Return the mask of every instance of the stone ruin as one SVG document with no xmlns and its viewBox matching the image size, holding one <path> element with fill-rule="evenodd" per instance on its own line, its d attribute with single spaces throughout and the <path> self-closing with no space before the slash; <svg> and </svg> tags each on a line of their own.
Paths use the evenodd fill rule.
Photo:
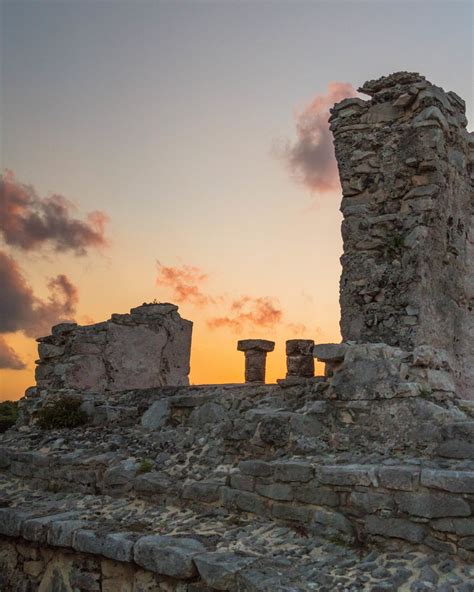
<svg viewBox="0 0 474 592">
<path fill-rule="evenodd" d="M 365 83 L 361 89 L 371 100 L 347 99 L 333 107 L 331 121 L 343 190 L 343 268 L 341 282 L 341 344 L 315 344 L 310 340 L 287 341 L 287 375 L 275 384 L 265 384 L 265 360 L 275 343 L 264 340 L 242 340 L 237 348 L 245 354 L 245 384 L 187 386 L 191 324 L 181 319 L 172 305 L 143 306 L 88 329 L 69 325 L 55 328 L 52 336 L 41 340 L 37 386 L 27 391 L 17 425 L 0 437 L 0 591 L 211 592 L 395 591 L 474 591 L 474 398 L 472 358 L 473 134 L 467 133 L 463 100 L 414 74 L 403 72 Z M 38 422 L 43 410 L 71 400 L 82 410 L 83 426 L 39 429 Z M 325 364 L 324 376 L 314 376 L 314 357 Z"/>
<path fill-rule="evenodd" d="M 112 392 L 136 388 L 145 388 L 170 385 L 189 385 L 189 379 L 192 327 L 192 322 L 181 318 L 176 305 L 167 304 L 147 304 L 131 309 L 130 314 L 113 314 L 110 320 L 87 326 L 79 326 L 75 323 L 63 323 L 52 327 L 52 335 L 39 338 L 39 359 L 35 374 L 37 387 L 47 389 L 70 389 L 95 393 Z"/>
<path fill-rule="evenodd" d="M 344 246 L 340 290 L 342 339 L 361 343 L 384 343 L 410 351 L 421 345 L 431 347 L 450 369 L 459 395 L 472 398 L 474 394 L 474 214 L 473 183 L 474 137 L 466 131 L 465 103 L 459 96 L 433 85 L 417 74 L 400 73 L 363 84 L 359 91 L 372 97 L 370 101 L 354 98 L 344 100 L 334 107 L 330 118 L 343 192 L 341 209 L 344 216 L 342 231 Z"/>
</svg>

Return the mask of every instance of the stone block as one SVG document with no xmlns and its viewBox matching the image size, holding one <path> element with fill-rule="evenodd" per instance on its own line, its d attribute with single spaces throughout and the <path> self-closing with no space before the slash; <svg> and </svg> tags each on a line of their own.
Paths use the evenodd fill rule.
<svg viewBox="0 0 474 592">
<path fill-rule="evenodd" d="M 159 430 L 165 425 L 170 415 L 170 408 L 169 401 L 165 399 L 160 399 L 162 400 L 155 401 L 147 410 L 143 415 L 141 419 L 141 424 L 143 428 L 150 430 Z"/>
<path fill-rule="evenodd" d="M 312 358 L 314 345 L 314 340 L 304 339 L 292 339 L 286 341 L 286 356 L 311 356 Z"/>
<path fill-rule="evenodd" d="M 246 491 L 250 491 L 250 492 L 254 491 L 255 487 L 255 477 L 238 473 L 232 473 L 230 477 L 230 484 L 231 488 Z"/>
<path fill-rule="evenodd" d="M 313 469 L 311 465 L 307 463 L 295 461 L 280 461 L 273 463 L 274 471 L 274 479 L 278 481 L 289 482 L 309 482 L 313 476 Z"/>
<path fill-rule="evenodd" d="M 426 468 L 421 471 L 421 484 L 426 487 L 443 490 L 455 493 L 474 493 L 474 471 L 458 471 L 435 469 L 430 469 Z"/>
<path fill-rule="evenodd" d="M 235 490 L 228 487 L 222 487 L 220 491 L 222 504 L 226 507 L 263 516 L 268 514 L 268 504 L 257 494 L 244 491 Z"/>
<path fill-rule="evenodd" d="M 380 511 L 393 511 L 395 507 L 395 502 L 392 496 L 383 492 L 369 491 L 352 491 L 349 497 L 349 505 L 364 513 L 374 513 Z"/>
<path fill-rule="evenodd" d="M 426 529 L 423 525 L 412 522 L 408 520 L 395 518 L 384 518 L 374 515 L 368 515 L 365 521 L 365 529 L 368 534 L 381 536 L 385 538 L 389 537 L 398 538 L 414 543 L 422 543 L 426 534 Z"/>
<path fill-rule="evenodd" d="M 320 506 L 325 506 L 336 507 L 340 504 L 339 494 L 335 491 L 327 487 L 322 487 L 317 480 L 311 481 L 313 482 L 306 483 L 295 488 L 295 500 L 308 504 Z"/>
<path fill-rule="evenodd" d="M 186 579 L 198 575 L 194 561 L 194 557 L 206 551 L 204 545 L 195 539 L 176 537 L 155 535 L 151 535 L 140 538 L 136 543 L 134 549 L 134 561 L 139 565 L 155 573 L 172 577 Z"/>
<path fill-rule="evenodd" d="M 346 351 L 348 346 L 344 343 L 338 344 L 333 344 L 330 343 L 326 344 L 318 344 L 314 346 L 313 351 L 313 355 L 321 362 L 327 363 L 342 362 L 344 359 Z"/>
<path fill-rule="evenodd" d="M 151 471 L 151 472 L 142 474 L 136 477 L 133 482 L 133 487 L 137 492 L 151 495 L 166 494 L 171 490 L 172 482 L 167 474 L 163 472 Z"/>
<path fill-rule="evenodd" d="M 78 551 L 95 555 L 103 555 L 105 543 L 105 535 L 93 530 L 87 529 L 81 529 L 76 531 L 73 537 L 73 548 Z"/>
<path fill-rule="evenodd" d="M 286 483 L 264 482 L 257 480 L 256 487 L 256 492 L 261 495 L 268 498 L 275 500 L 284 501 L 290 501 L 294 498 L 293 490 L 292 486 Z"/>
<path fill-rule="evenodd" d="M 315 511 L 308 507 L 289 504 L 275 503 L 272 507 L 272 516 L 276 519 L 307 524 L 312 520 Z"/>
<path fill-rule="evenodd" d="M 222 487 L 222 483 L 209 481 L 188 481 L 184 483 L 183 492 L 183 498 L 201 502 L 210 503 L 218 501 L 220 499 L 219 492 L 220 487 Z"/>
<path fill-rule="evenodd" d="M 461 497 L 447 494 L 412 492 L 396 492 L 395 498 L 400 511 L 419 517 L 430 518 L 465 516 L 471 515 L 471 510 L 468 502 Z"/>
<path fill-rule="evenodd" d="M 331 510 L 324 509 L 314 510 L 313 517 L 313 523 L 320 525 L 329 529 L 350 535 L 353 535 L 353 527 L 350 521 L 341 513 Z M 318 527 L 316 526 L 315 530 L 317 533 Z"/>
<path fill-rule="evenodd" d="M 212 553 L 204 553 L 193 558 L 200 576 L 204 582 L 214 590 L 227 590 L 234 589 L 236 582 L 236 575 L 242 570 L 250 566 L 255 560 L 255 558 L 242 556 L 229 552 L 216 552 Z"/>
<path fill-rule="evenodd" d="M 381 486 L 390 489 L 412 491 L 416 487 L 419 480 L 419 476 L 420 472 L 418 468 L 398 466 L 383 466 L 378 469 L 378 475 Z"/>
<path fill-rule="evenodd" d="M 47 543 L 52 546 L 65 547 L 72 547 L 73 543 L 73 539 L 75 532 L 82 529 L 83 530 L 90 526 L 90 523 L 84 520 L 60 520 L 62 521 L 52 522 L 49 526 L 47 534 Z"/>
<path fill-rule="evenodd" d="M 137 536 L 136 534 L 124 532 L 126 533 L 111 533 L 106 535 L 103 547 L 103 555 L 108 558 L 120 562 L 133 562 L 133 554 L 134 542 Z"/>
<path fill-rule="evenodd" d="M 239 340 L 237 347 L 238 351 L 244 351 L 254 350 L 264 352 L 270 352 L 274 350 L 275 342 L 261 339 L 247 339 L 245 340 Z"/>
<path fill-rule="evenodd" d="M 436 530 L 443 532 L 453 533 L 459 536 L 474 536 L 474 519 L 470 518 L 443 518 L 431 521 L 431 526 Z"/>
<path fill-rule="evenodd" d="M 239 468 L 242 473 L 256 477 L 267 477 L 271 476 L 273 472 L 273 468 L 271 464 L 264 461 L 258 460 L 244 460 L 239 463 Z"/>
<path fill-rule="evenodd" d="M 316 469 L 316 478 L 323 484 L 345 486 L 360 485 L 365 486 L 376 485 L 378 484 L 374 468 L 369 465 L 338 465 L 326 466 L 322 465 Z"/>
</svg>

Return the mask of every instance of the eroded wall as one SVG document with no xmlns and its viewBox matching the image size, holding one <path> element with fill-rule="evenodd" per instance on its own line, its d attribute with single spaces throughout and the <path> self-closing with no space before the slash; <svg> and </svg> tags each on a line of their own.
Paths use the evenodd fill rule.
<svg viewBox="0 0 474 592">
<path fill-rule="evenodd" d="M 57 389 L 63 388 L 89 392 L 117 391 L 138 388 L 147 388 L 170 385 L 188 385 L 192 327 L 192 322 L 181 318 L 177 306 L 170 304 L 149 304 L 131 309 L 130 314 L 113 314 L 110 320 L 88 326 L 79 326 L 74 323 L 65 323 L 53 327 L 52 335 L 38 339 L 39 358 L 36 370 L 36 380 L 38 388 Z"/>
<path fill-rule="evenodd" d="M 458 395 L 471 398 L 474 391 L 474 316 L 472 310 L 474 302 L 474 237 L 473 222 L 474 202 L 472 181 L 474 136 L 466 131 L 465 103 L 459 96 L 433 85 L 416 73 L 401 72 L 365 83 L 359 91 L 372 97 L 367 101 L 357 98 L 344 100 L 335 106 L 330 117 L 343 192 L 341 209 L 344 216 L 342 230 L 344 249 L 340 287 L 342 339 L 360 342 L 382 342 L 410 350 L 422 343 L 445 351 L 456 377 Z"/>
</svg>

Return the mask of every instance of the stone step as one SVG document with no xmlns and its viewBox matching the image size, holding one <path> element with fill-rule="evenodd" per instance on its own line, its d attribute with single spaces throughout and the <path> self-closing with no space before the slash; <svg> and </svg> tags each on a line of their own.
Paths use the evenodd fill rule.
<svg viewBox="0 0 474 592">
<path fill-rule="evenodd" d="M 127 499 L 141 499 L 151 503 L 176 505 L 182 508 L 191 507 L 199 511 L 212 511 L 222 508 L 235 513 L 250 513 L 278 522 L 352 542 L 361 538 L 382 543 L 394 538 L 467 557 L 474 557 L 474 463 L 446 462 L 441 466 L 431 459 L 411 459 L 408 463 L 393 458 L 377 464 L 367 462 L 330 464 L 319 459 L 284 458 L 276 460 L 247 459 L 233 465 L 221 466 L 207 473 L 187 467 L 180 473 L 174 463 L 164 470 L 143 470 L 135 458 L 121 459 L 113 454 L 89 457 L 3 450 L 4 470 L 14 476 L 30 482 L 30 486 L 46 492 L 81 492 Z"/>
<path fill-rule="evenodd" d="M 73 588 L 81 592 L 126 590 L 163 589 L 179 592 L 206 592 L 226 589 L 232 592 L 300 592 L 318 589 L 336 590 L 343 585 L 362 590 L 382 585 L 384 590 L 417 584 L 425 577 L 428 567 L 437 585 L 465 585 L 474 578 L 474 568 L 458 558 L 431 552 L 428 558 L 422 551 L 392 550 L 386 553 L 359 546 L 354 548 L 325 540 L 316 534 L 281 526 L 261 517 L 243 514 L 236 516 L 222 509 L 200 513 L 193 510 L 87 494 L 40 493 L 27 487 L 22 480 L 0 476 L 0 587 L 3 592 L 16 592 L 27 579 L 30 589 L 56 590 Z"/>
</svg>

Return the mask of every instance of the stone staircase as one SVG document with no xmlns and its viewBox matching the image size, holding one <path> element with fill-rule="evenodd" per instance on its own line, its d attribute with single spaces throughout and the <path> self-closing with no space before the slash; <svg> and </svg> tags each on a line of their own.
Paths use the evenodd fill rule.
<svg viewBox="0 0 474 592">
<path fill-rule="evenodd" d="M 428 566 L 439 589 L 469 589 L 474 553 L 474 463 L 470 452 L 474 444 L 474 419 L 472 405 L 467 402 L 434 402 L 422 396 L 393 399 L 342 401 L 328 398 L 325 380 L 319 379 L 298 385 L 167 387 L 118 393 L 105 397 L 59 392 L 50 397 L 80 397 L 89 419 L 86 426 L 56 430 L 40 430 L 33 420 L 44 401 L 32 395 L 23 402 L 22 423 L 0 439 L 0 532 L 2 540 L 1 562 L 10 565 L 0 590 L 16 590 L 13 580 L 24 582 L 24 589 L 61 590 L 153 590 L 375 590 L 422 589 Z M 450 562 L 451 569 L 443 573 L 444 562 Z"/>
</svg>

